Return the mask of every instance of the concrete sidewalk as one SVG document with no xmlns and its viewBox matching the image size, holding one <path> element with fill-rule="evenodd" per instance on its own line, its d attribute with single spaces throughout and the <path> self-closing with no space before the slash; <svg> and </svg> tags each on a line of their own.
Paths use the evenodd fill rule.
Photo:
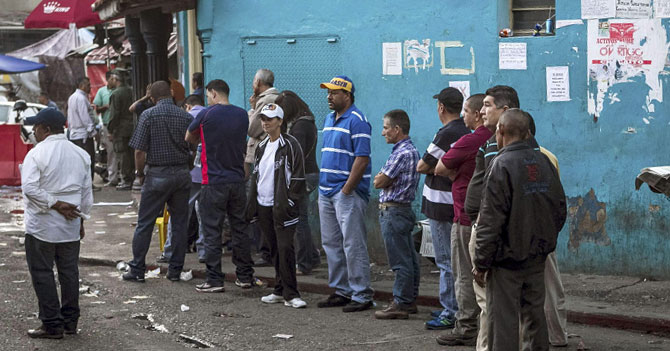
<svg viewBox="0 0 670 351">
<path fill-rule="evenodd" d="M 603 276 L 583 274 L 562 274 L 566 295 L 569 322 L 655 333 L 670 334 L 670 281 L 653 281 L 637 277 Z M 114 266 L 119 261 L 127 261 L 132 258 L 131 245 L 138 211 L 134 205 L 119 205 L 97 206 L 93 208 L 91 220 L 86 222 L 86 238 L 82 241 L 80 261 L 84 264 Z M 22 233 L 20 193 L 16 194 L 16 189 L 1 188 L 0 206 L 4 213 L 1 217 L 0 236 L 20 237 Z M 422 260 L 422 273 L 419 304 L 426 306 L 438 306 L 438 275 L 435 267 L 427 260 Z M 373 263 L 371 267 L 372 285 L 375 290 L 375 300 L 388 301 L 392 296 L 393 274 L 384 263 Z M 324 256 L 321 267 L 310 275 L 298 277 L 300 291 L 326 294 L 332 293 L 327 282 L 327 272 Z M 101 192 L 95 193 L 95 203 L 108 202 L 138 202 L 139 194 L 104 188 Z M 192 270 L 196 281 L 204 277 L 204 265 L 199 263 L 196 254 L 187 254 L 185 270 Z M 157 267 L 156 259 L 160 254 L 157 234 L 155 234 L 147 259 L 148 266 Z M 274 269 L 270 267 L 255 268 L 258 277 L 271 283 L 274 279 Z M 227 272 L 235 272 L 229 254 L 224 254 L 223 270 Z M 234 274 L 227 274 L 227 280 L 235 281 Z M 166 271 L 167 265 L 162 265 L 162 273 Z"/>
</svg>

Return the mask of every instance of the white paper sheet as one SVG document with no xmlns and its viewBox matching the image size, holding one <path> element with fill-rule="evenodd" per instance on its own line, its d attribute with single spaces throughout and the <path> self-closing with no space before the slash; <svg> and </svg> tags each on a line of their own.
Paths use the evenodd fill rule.
<svg viewBox="0 0 670 351">
<path fill-rule="evenodd" d="M 546 67 L 547 101 L 570 101 L 569 69 L 569 66 L 557 66 L 553 67 Z"/>
<path fill-rule="evenodd" d="M 557 29 L 573 25 L 582 25 L 584 24 L 582 20 L 580 19 L 574 19 L 570 20 L 557 20 L 556 23 L 556 29 Z"/>
<path fill-rule="evenodd" d="M 616 16 L 616 0 L 581 0 L 581 10 L 582 18 L 586 19 L 611 18 Z"/>
<path fill-rule="evenodd" d="M 617 18 L 650 18 L 652 14 L 651 0 L 617 0 L 616 10 L 616 14 Z"/>
<path fill-rule="evenodd" d="M 527 50 L 526 43 L 499 43 L 499 70 L 527 70 Z"/>
<path fill-rule="evenodd" d="M 386 43 L 382 43 L 383 55 L 383 75 L 402 75 L 403 60 L 402 55 L 402 43 L 398 42 L 390 42 Z"/>
<path fill-rule="evenodd" d="M 654 17 L 659 18 L 666 18 L 670 17 L 670 0 L 654 0 Z"/>
</svg>

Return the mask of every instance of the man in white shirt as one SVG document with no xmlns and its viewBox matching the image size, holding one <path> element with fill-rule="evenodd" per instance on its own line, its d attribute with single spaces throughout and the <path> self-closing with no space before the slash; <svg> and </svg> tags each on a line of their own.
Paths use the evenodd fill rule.
<svg viewBox="0 0 670 351">
<path fill-rule="evenodd" d="M 93 180 L 95 160 L 95 151 L 94 136 L 96 135 L 95 124 L 95 112 L 89 100 L 89 95 L 91 87 L 89 78 L 84 78 L 79 81 L 78 88 L 68 99 L 67 106 L 67 121 L 69 134 L 69 138 L 72 142 L 86 151 L 90 155 L 91 163 L 91 178 Z M 101 190 L 97 186 L 92 190 Z"/>
<path fill-rule="evenodd" d="M 81 239 L 85 235 L 83 222 L 90 212 L 93 201 L 90 171 L 91 158 L 85 151 L 67 140 L 64 134 L 65 116 L 55 108 L 46 108 L 33 117 L 27 118 L 24 123 L 28 125 L 35 125 L 33 129 L 38 144 L 27 154 L 21 169 L 22 187 L 25 211 L 25 239 L 26 259 L 39 306 L 39 318 L 42 322 L 42 326 L 28 331 L 28 335 L 33 338 L 61 339 L 64 331 L 67 334 L 76 334 L 79 315 L 79 284 L 78 259 Z M 56 263 L 61 290 L 61 299 L 59 300 L 53 272 L 54 261 Z"/>
</svg>

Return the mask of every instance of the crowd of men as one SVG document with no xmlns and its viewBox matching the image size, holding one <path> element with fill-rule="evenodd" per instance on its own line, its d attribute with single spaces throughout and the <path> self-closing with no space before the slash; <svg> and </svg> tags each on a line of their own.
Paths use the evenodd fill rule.
<svg viewBox="0 0 670 351">
<path fill-rule="evenodd" d="M 421 174 L 426 174 L 420 210 L 428 219 L 439 275 L 439 299 L 443 309 L 431 312 L 426 329 L 447 330 L 436 338 L 441 345 L 476 345 L 478 350 L 540 350 L 567 345 L 563 291 L 554 252 L 557 236 L 566 219 L 566 204 L 556 157 L 536 142 L 534 119 L 520 108 L 517 92 L 509 86 L 496 86 L 465 100 L 459 89 L 447 88 L 433 96 L 441 127 L 421 157 L 410 137 L 410 117 L 404 110 L 391 110 L 381 118 L 381 134 L 394 148 L 381 169 L 372 177 L 371 152 L 372 125 L 355 103 L 355 84 L 347 76 L 337 76 L 319 86 L 327 91 L 328 114 L 322 128 L 321 168 L 316 165 L 317 129 L 312 111 L 296 93 L 274 89 L 274 74 L 263 68 L 255 74 L 249 112 L 229 102 L 230 86 L 220 78 L 210 81 L 202 90 L 202 75 L 194 76 L 193 88 L 207 95 L 208 108 L 198 93 L 185 98 L 182 107 L 177 106 L 170 82 L 158 81 L 148 87 L 146 97 L 134 103 L 119 73 L 109 73 L 107 91 L 99 91 L 94 102 L 102 116 L 104 143 L 113 149 L 120 168 L 109 168 L 110 182 L 119 181 L 118 189 L 129 189 L 133 180 L 142 185 L 137 227 L 134 233 L 130 269 L 122 276 L 125 281 L 144 282 L 146 258 L 155 221 L 166 205 L 170 215 L 170 233 L 162 259 L 169 264 L 166 279 L 177 282 L 184 267 L 184 257 L 193 242 L 207 273 L 205 281 L 195 287 L 199 293 L 225 292 L 221 260 L 225 231 L 229 231 L 237 286 L 244 288 L 262 287 L 266 284 L 254 276 L 253 240 L 260 232 L 260 259 L 274 266 L 276 274 L 274 290 L 260 301 L 303 309 L 307 304 L 299 294 L 296 274 L 309 274 L 322 260 L 309 226 L 309 194 L 317 188 L 321 238 L 332 294 L 316 304 L 318 308 L 341 307 L 343 312 L 360 312 L 374 308 L 365 220 L 371 185 L 379 190 L 379 222 L 391 269 L 395 274 L 392 302 L 373 313 L 376 319 L 405 319 L 418 312 L 416 301 L 419 294 L 420 262 L 412 234 L 417 219 L 412 208 Z M 76 279 L 76 263 L 68 272 L 57 250 L 78 251 L 78 237 L 72 233 L 84 235 L 82 222 L 90 210 L 94 128 L 91 107 L 86 97 L 90 84 L 84 79 L 68 103 L 69 140 L 81 150 L 66 146 L 62 134 L 65 117 L 53 108 L 46 109 L 25 123 L 33 123 L 39 144 L 27 155 L 22 174 L 26 211 L 26 234 L 32 238 L 28 263 L 40 304 L 42 327 L 29 333 L 33 337 L 58 337 L 76 330 L 79 308 L 70 286 L 61 282 L 62 308 L 53 285 L 44 283 L 55 259 L 61 279 Z M 54 151 L 81 170 L 73 180 L 51 170 Z M 44 227 L 47 222 L 63 230 L 59 237 L 52 237 Z M 40 244 L 50 248 L 50 256 L 35 258 Z M 131 112 L 140 115 L 135 126 Z M 188 233 L 195 222 L 195 236 Z"/>
</svg>

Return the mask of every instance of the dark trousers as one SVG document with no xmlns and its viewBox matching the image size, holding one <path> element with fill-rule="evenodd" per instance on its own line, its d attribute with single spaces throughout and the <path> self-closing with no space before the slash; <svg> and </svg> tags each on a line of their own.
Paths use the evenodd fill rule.
<svg viewBox="0 0 670 351">
<path fill-rule="evenodd" d="M 87 138 L 85 139 L 70 140 L 71 142 L 85 150 L 89 155 L 91 159 L 91 178 L 94 179 L 95 169 L 95 164 L 96 162 L 95 157 L 95 153 L 94 138 Z"/>
<path fill-rule="evenodd" d="M 149 167 L 142 189 L 138 215 L 138 223 L 134 234 L 132 247 L 133 253 L 133 260 L 129 262 L 132 274 L 144 276 L 146 268 L 145 259 L 150 246 L 152 234 L 156 219 L 167 202 L 172 228 L 172 254 L 169 261 L 169 272 L 174 275 L 182 271 L 187 245 L 188 202 L 191 183 L 191 179 L 188 168 L 184 166 L 165 166 L 163 167 Z"/>
<path fill-rule="evenodd" d="M 548 333 L 544 311 L 545 290 L 544 279 L 544 258 L 532 260 L 521 269 L 514 270 L 498 267 L 494 267 L 490 270 L 486 286 L 488 321 L 488 349 L 499 351 L 512 350 L 516 351 L 520 350 L 519 335 L 519 323 L 521 323 L 521 334 L 523 338 L 523 345 L 522 350 L 542 351 L 549 350 Z"/>
<path fill-rule="evenodd" d="M 79 301 L 79 281 L 78 262 L 80 246 L 80 241 L 61 243 L 51 243 L 40 240 L 27 233 L 25 241 L 26 258 L 34 289 L 37 296 L 39 308 L 39 318 L 47 329 L 51 331 L 62 331 L 65 325 L 76 329 L 78 319 L 80 314 Z M 54 261 L 57 268 L 61 291 L 61 299 L 59 299 L 53 272 Z"/>
<path fill-rule="evenodd" d="M 299 222 L 297 225 L 295 239 L 296 257 L 298 268 L 303 272 L 311 272 L 312 269 L 320 264 L 320 253 L 313 237 L 309 222 L 309 198 L 310 194 L 318 185 L 318 173 L 305 174 L 307 186 L 307 190 L 299 203 Z"/>
<path fill-rule="evenodd" d="M 261 258 L 268 262 L 272 262 L 269 244 L 262 234 L 257 222 L 253 222 L 248 224 L 247 229 L 248 234 L 254 243 L 255 247 Z M 256 199 L 250 199 L 251 183 L 252 182 L 251 177 L 245 182 L 246 192 L 246 196 L 248 201 L 256 201 Z M 254 163 L 247 163 L 249 169 L 252 170 L 254 169 Z"/>
<path fill-rule="evenodd" d="M 128 145 L 131 138 L 127 137 L 120 137 L 114 139 L 113 144 L 115 154 L 120 166 L 119 172 L 121 175 L 121 179 L 127 184 L 132 184 L 134 177 L 134 150 Z"/>
<path fill-rule="evenodd" d="M 259 205 L 258 204 L 257 210 L 259 225 L 263 234 L 269 245 L 272 259 L 275 269 L 275 286 L 273 294 L 283 297 L 287 301 L 300 296 L 297 287 L 295 256 L 293 241 L 295 233 L 296 225 L 285 227 L 280 223 L 274 223 L 273 214 L 273 208 Z"/>
<path fill-rule="evenodd" d="M 247 226 L 244 216 L 246 201 L 246 194 L 244 182 L 224 184 L 211 184 L 203 185 L 200 194 L 199 208 L 201 216 L 201 222 L 204 239 L 207 281 L 214 286 L 223 286 L 225 276 L 221 267 L 222 245 L 222 233 L 224 221 L 227 215 L 231 227 L 233 254 L 233 263 L 236 267 L 236 274 L 238 279 L 243 282 L 252 282 L 254 272 L 250 249 L 250 239 L 247 233 Z"/>
</svg>

